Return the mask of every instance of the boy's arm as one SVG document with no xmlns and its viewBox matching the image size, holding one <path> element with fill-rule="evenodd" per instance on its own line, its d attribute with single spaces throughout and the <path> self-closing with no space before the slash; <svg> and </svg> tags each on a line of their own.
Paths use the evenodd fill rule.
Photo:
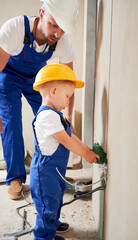
<svg viewBox="0 0 138 240">
<path fill-rule="evenodd" d="M 54 134 L 55 138 L 65 147 L 76 154 L 80 155 L 80 156 L 85 158 L 89 163 L 96 163 L 98 158 L 100 161 L 100 156 L 96 154 L 87 147 L 85 147 L 87 146 L 80 141 L 82 140 L 78 140 L 77 136 L 76 139 L 73 134 L 73 137 L 71 137 L 67 134 L 65 130 L 63 130 Z"/>
<path fill-rule="evenodd" d="M 77 136 L 72 133 L 72 138 L 82 145 L 82 146 L 88 150 L 93 150 L 91 149 L 78 138 Z"/>
</svg>

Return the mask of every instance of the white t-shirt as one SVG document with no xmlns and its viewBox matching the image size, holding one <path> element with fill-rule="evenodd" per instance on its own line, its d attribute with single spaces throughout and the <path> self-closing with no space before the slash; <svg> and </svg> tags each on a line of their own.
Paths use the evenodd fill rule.
<svg viewBox="0 0 138 240">
<path fill-rule="evenodd" d="M 34 124 L 37 140 L 38 144 L 42 154 L 48 156 L 53 154 L 57 149 L 59 145 L 59 143 L 53 134 L 58 132 L 62 130 L 64 130 L 64 128 L 61 122 L 60 116 L 55 111 L 51 110 L 44 110 L 46 111 L 41 111 L 38 115 Z"/>
<path fill-rule="evenodd" d="M 24 45 L 23 43 L 25 34 L 24 17 L 25 16 L 19 16 L 9 20 L 2 25 L 0 29 L 0 47 L 4 50 L 11 55 L 18 55 L 22 50 Z M 68 63 L 74 61 L 76 57 L 75 54 L 72 44 L 67 34 L 65 32 L 58 42 L 55 50 L 51 58 L 59 58 L 59 62 L 62 63 Z M 43 52 L 45 45 L 39 46 L 35 40 L 33 45 L 34 49 L 38 52 Z M 30 25 L 30 30 L 32 33 L 35 17 L 28 17 Z"/>
</svg>

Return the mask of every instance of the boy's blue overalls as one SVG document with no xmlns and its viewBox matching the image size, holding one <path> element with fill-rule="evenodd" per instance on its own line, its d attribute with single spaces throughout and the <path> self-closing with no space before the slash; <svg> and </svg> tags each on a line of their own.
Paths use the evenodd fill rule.
<svg viewBox="0 0 138 240">
<path fill-rule="evenodd" d="M 0 117 L 2 118 L 3 128 L 2 141 L 4 156 L 6 162 L 7 168 L 7 175 L 6 184 L 9 185 L 11 180 L 19 177 L 24 184 L 26 178 L 26 174 L 24 164 L 24 145 L 22 133 L 22 112 L 21 99 L 23 93 L 28 102 L 30 104 L 34 114 L 36 114 L 41 104 L 41 97 L 39 93 L 33 90 L 33 83 L 36 75 L 40 68 L 46 65 L 46 61 L 51 57 L 55 48 L 56 44 L 50 47 L 48 53 L 38 53 L 34 50 L 33 45 L 34 37 L 30 30 L 28 18 L 24 15 L 25 31 L 24 46 L 20 54 L 15 56 L 11 56 L 5 68 L 0 74 Z"/>
<path fill-rule="evenodd" d="M 69 150 L 65 148 L 61 143 L 55 152 L 50 156 L 42 155 L 38 145 L 34 127 L 34 123 L 38 114 L 42 111 L 47 111 L 50 109 L 56 112 L 60 115 L 62 124 L 64 127 L 68 135 L 71 136 L 71 130 L 69 122 L 64 122 L 62 113 L 50 108 L 46 106 L 41 106 L 33 122 L 33 126 L 35 138 L 35 152 L 31 163 L 30 174 L 30 187 L 32 198 L 36 208 L 37 212 L 36 224 L 34 230 L 35 240 L 50 240 L 54 237 L 56 232 L 56 228 L 60 225 L 59 216 L 60 218 L 60 212 L 63 200 L 63 196 L 65 191 L 66 184 L 64 180 L 59 175 L 56 169 L 57 168 L 64 178 L 66 171 L 69 155 Z"/>
</svg>

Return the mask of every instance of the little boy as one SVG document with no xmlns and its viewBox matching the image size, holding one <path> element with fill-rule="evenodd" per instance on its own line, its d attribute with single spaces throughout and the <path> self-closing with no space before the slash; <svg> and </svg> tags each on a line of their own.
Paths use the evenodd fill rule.
<svg viewBox="0 0 138 240">
<path fill-rule="evenodd" d="M 68 67 L 62 64 L 51 64 L 42 68 L 37 74 L 34 85 L 34 90 L 39 91 L 42 97 L 42 104 L 33 122 L 33 126 L 35 138 L 35 152 L 31 163 L 30 176 L 30 187 L 31 193 L 37 212 L 36 224 L 34 228 L 34 239 L 37 240 L 64 240 L 65 238 L 56 234 L 56 230 L 68 230 L 69 224 L 59 222 L 61 208 L 63 201 L 63 197 L 65 190 L 66 184 L 58 173 L 56 169 L 65 177 L 66 170 L 70 151 L 71 151 L 85 158 L 90 163 L 96 163 L 100 157 L 96 154 L 78 138 L 73 134 L 71 134 L 71 129 L 70 124 L 67 120 L 63 118 L 62 110 L 67 107 L 70 98 L 74 92 L 75 88 L 81 88 L 84 86 L 84 82 L 76 79 L 74 72 Z"/>
</svg>

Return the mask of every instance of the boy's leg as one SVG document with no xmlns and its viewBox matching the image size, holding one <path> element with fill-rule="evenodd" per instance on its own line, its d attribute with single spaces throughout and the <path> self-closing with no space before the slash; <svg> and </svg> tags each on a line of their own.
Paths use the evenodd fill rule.
<svg viewBox="0 0 138 240">
<path fill-rule="evenodd" d="M 54 178 L 54 182 L 51 172 L 47 173 L 47 169 L 45 172 L 44 168 L 40 171 L 39 171 L 31 165 L 30 172 L 30 188 L 33 201 L 35 205 L 37 211 L 37 215 L 36 224 L 34 228 L 34 233 L 35 239 L 39 240 L 40 239 L 45 239 L 49 240 L 53 239 L 56 233 L 56 227 L 55 225 L 57 217 L 57 210 L 59 207 L 59 203 L 58 199 L 61 199 L 61 194 L 59 190 Z"/>
<path fill-rule="evenodd" d="M 62 191 L 62 195 L 59 207 L 57 214 L 56 229 L 56 233 L 61 234 L 67 232 L 69 229 L 69 224 L 64 222 L 62 222 L 58 219 L 60 219 L 60 215 L 63 202 L 63 198 L 65 191 L 66 185 L 64 182 L 61 186 Z"/>
</svg>

